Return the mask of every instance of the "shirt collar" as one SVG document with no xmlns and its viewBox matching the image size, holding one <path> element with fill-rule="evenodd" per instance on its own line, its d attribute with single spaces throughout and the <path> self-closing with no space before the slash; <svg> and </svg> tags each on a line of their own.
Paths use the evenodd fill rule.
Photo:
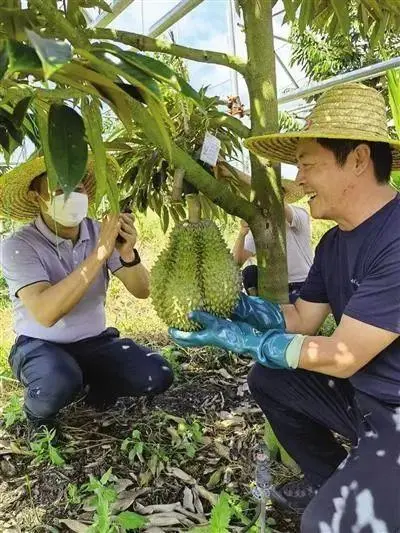
<svg viewBox="0 0 400 533">
<path fill-rule="evenodd" d="M 69 242 L 69 240 L 56 235 L 50 229 L 45 223 L 39 214 L 34 223 L 38 231 L 44 235 L 51 243 L 55 245 L 60 244 L 65 242 Z M 80 225 L 80 231 L 78 240 L 75 246 L 81 242 L 85 241 L 90 240 L 89 232 L 87 225 L 87 219 L 85 218 Z"/>
</svg>

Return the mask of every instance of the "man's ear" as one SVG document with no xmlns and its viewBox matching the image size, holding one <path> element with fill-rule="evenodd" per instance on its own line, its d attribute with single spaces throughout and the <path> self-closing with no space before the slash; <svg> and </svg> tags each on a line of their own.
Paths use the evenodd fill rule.
<svg viewBox="0 0 400 533">
<path fill-rule="evenodd" d="M 361 175 L 367 168 L 371 161 L 371 154 L 370 147 L 366 144 L 362 143 L 355 148 L 353 153 L 354 157 L 354 171 L 356 175 Z"/>
</svg>

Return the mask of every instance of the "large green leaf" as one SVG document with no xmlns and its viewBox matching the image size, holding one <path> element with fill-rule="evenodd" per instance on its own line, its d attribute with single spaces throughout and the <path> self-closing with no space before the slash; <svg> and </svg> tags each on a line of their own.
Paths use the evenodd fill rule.
<svg viewBox="0 0 400 533">
<path fill-rule="evenodd" d="M 156 91 L 154 86 L 155 82 L 148 76 L 142 72 L 138 76 L 138 69 L 137 69 L 125 61 L 119 60 L 118 66 L 109 59 L 106 58 L 104 52 L 99 52 L 105 56 L 105 60 L 99 58 L 96 54 L 92 54 L 84 50 L 80 50 L 80 54 L 89 60 L 92 64 L 94 68 L 96 68 L 105 75 L 106 71 L 110 75 L 123 78 L 143 90 L 143 97 L 151 113 L 153 118 L 157 124 L 159 133 L 165 149 L 169 152 L 171 148 L 170 137 L 166 127 L 166 122 L 173 129 L 173 125 L 167 114 L 161 98 L 161 94 L 158 88 Z"/>
<path fill-rule="evenodd" d="M 160 61 L 149 56 L 131 51 L 123 50 L 117 46 L 110 43 L 101 43 L 100 45 L 96 45 L 98 48 L 113 54 L 122 60 L 133 65 L 151 77 L 174 88 L 175 90 L 192 99 L 199 104 L 201 101 L 199 94 L 188 84 L 184 78 L 180 76 L 168 66 Z"/>
<path fill-rule="evenodd" d="M 57 174 L 52 161 L 49 143 L 48 118 L 48 112 L 42 107 L 36 103 L 35 108 L 36 122 L 38 129 L 41 145 L 42 150 L 46 165 L 47 176 L 49 188 L 51 191 L 55 191 L 58 183 Z"/>
<path fill-rule="evenodd" d="M 313 4 L 314 4 L 313 0 L 303 0 L 301 6 L 298 24 L 299 24 L 299 28 L 300 32 L 303 32 L 308 24 L 310 24 L 312 18 Z"/>
<path fill-rule="evenodd" d="M 348 2 L 343 2 L 343 0 L 331 0 L 332 6 L 338 19 L 343 33 L 346 34 L 350 31 L 350 18 L 348 6 Z"/>
<path fill-rule="evenodd" d="M 13 122 L 17 128 L 21 127 L 30 104 L 32 100 L 32 96 L 28 96 L 23 98 L 15 105 L 13 112 L 12 117 Z"/>
<path fill-rule="evenodd" d="M 41 61 L 43 67 L 43 71 L 46 79 L 49 79 L 53 73 L 60 69 L 64 65 L 72 60 L 72 50 L 70 44 L 66 42 L 63 42 L 50 39 L 44 39 L 31 30 L 26 30 L 28 37 L 36 51 Z"/>
<path fill-rule="evenodd" d="M 9 61 L 7 72 L 9 74 L 17 72 L 33 72 L 37 70 L 41 70 L 42 66 L 40 59 L 33 48 L 17 41 L 9 40 L 7 43 L 7 50 Z"/>
<path fill-rule="evenodd" d="M 92 55 L 103 63 L 103 66 L 99 61 L 94 65 L 102 69 L 107 70 L 107 65 L 115 69 L 115 73 L 121 77 L 124 77 L 136 87 L 142 90 L 144 94 L 148 94 L 157 100 L 161 102 L 161 94 L 160 89 L 156 81 L 150 76 L 127 61 L 121 58 L 115 56 L 111 56 L 109 52 L 95 49 Z"/>
<path fill-rule="evenodd" d="M 71 193 L 82 180 L 85 175 L 88 157 L 88 150 L 83 119 L 75 110 L 68 106 L 59 104 L 52 104 L 50 108 L 48 119 L 48 130 L 50 153 L 53 165 L 57 175 L 59 185 L 67 195 Z"/>
<path fill-rule="evenodd" d="M 106 151 L 102 136 L 102 128 L 103 126 L 99 100 L 88 97 L 83 97 L 81 108 L 88 140 L 93 155 L 96 181 L 96 205 L 98 206 L 107 189 L 107 166 Z"/>
</svg>

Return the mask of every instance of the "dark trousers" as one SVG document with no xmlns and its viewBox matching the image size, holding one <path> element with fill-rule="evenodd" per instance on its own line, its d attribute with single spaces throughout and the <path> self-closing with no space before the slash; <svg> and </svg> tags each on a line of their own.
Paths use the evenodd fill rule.
<svg viewBox="0 0 400 533">
<path fill-rule="evenodd" d="M 165 391 L 173 382 L 173 373 L 167 362 L 158 354 L 145 347 L 138 345 L 128 338 L 119 338 L 119 332 L 114 328 L 109 328 L 100 335 L 69 344 L 60 344 L 24 336 L 19 336 L 11 351 L 9 361 L 15 375 L 25 387 L 25 409 L 29 419 L 36 420 L 45 420 L 53 418 L 61 408 L 69 404 L 85 385 L 89 385 L 91 397 L 108 402 L 124 396 L 154 395 Z"/>
<path fill-rule="evenodd" d="M 268 419 L 280 442 L 298 464 L 311 483 L 321 487 L 303 514 L 301 528 L 301 533 L 400 533 L 400 405 L 391 405 L 364 394 L 356 392 L 349 381 L 302 370 L 274 370 L 255 364 L 248 377 L 250 391 Z M 332 431 L 341 434 L 351 442 L 351 450 L 349 456 L 344 448 L 335 438 Z"/>
<path fill-rule="evenodd" d="M 243 287 L 248 295 L 249 293 L 249 289 L 253 289 L 257 290 L 258 284 L 258 269 L 257 265 L 249 265 L 242 270 L 242 279 Z M 304 282 L 297 282 L 293 283 L 289 283 L 288 287 L 289 297 L 289 303 L 294 304 L 297 299 L 300 295 L 300 291 L 302 286 Z"/>
</svg>

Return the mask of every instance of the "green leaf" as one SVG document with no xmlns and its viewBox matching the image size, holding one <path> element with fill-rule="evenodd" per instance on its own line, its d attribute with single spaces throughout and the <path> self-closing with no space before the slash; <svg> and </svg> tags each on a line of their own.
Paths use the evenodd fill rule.
<svg viewBox="0 0 400 533">
<path fill-rule="evenodd" d="M 43 154 L 46 165 L 46 170 L 48 183 L 50 191 L 55 191 L 58 183 L 56 171 L 53 164 L 51 156 L 49 143 L 48 122 L 48 114 L 43 108 L 38 105 L 35 106 L 36 121 L 38 128 L 39 135 Z"/>
<path fill-rule="evenodd" d="M 299 26 L 299 30 L 301 33 L 305 31 L 306 26 L 310 24 L 312 19 L 313 5 L 313 0 L 303 0 L 301 6 L 298 24 Z"/>
<path fill-rule="evenodd" d="M 161 101 L 161 94 L 160 89 L 156 81 L 152 77 L 123 58 L 113 54 L 114 60 L 110 56 L 110 52 L 94 49 L 93 54 L 96 58 L 104 64 L 102 68 L 107 69 L 107 65 L 108 65 L 115 69 L 117 74 L 125 78 L 131 83 L 138 88 L 142 89 L 143 92 L 151 95 L 157 100 Z M 100 63 L 96 63 L 97 65 L 101 67 Z"/>
<path fill-rule="evenodd" d="M 49 446 L 49 457 L 52 464 L 57 466 L 61 466 L 65 464 L 64 460 L 59 454 L 55 447 L 53 447 L 50 443 Z"/>
<path fill-rule="evenodd" d="M 375 22 L 373 29 L 370 41 L 370 45 L 373 50 L 384 38 L 385 32 L 390 16 L 389 12 L 385 12 L 380 20 Z"/>
<path fill-rule="evenodd" d="M 337 18 L 339 22 L 343 34 L 347 35 L 350 29 L 350 19 L 348 7 L 348 3 L 341 0 L 331 0 L 331 3 L 334 10 Z"/>
<path fill-rule="evenodd" d="M 85 175 L 88 157 L 88 147 L 85 138 L 85 132 L 83 118 L 69 106 L 57 104 L 52 104 L 48 116 L 48 134 L 50 153 L 53 165 L 57 175 L 59 185 L 67 195 L 72 192 L 75 188 L 82 180 Z"/>
<path fill-rule="evenodd" d="M 161 219 L 161 224 L 163 232 L 166 233 L 168 229 L 169 223 L 169 212 L 168 208 L 164 205 L 162 206 Z"/>
<path fill-rule="evenodd" d="M 100 479 L 100 483 L 103 485 L 107 484 L 110 479 L 110 478 L 112 474 L 112 467 L 110 467 L 103 475 Z"/>
<path fill-rule="evenodd" d="M 33 48 L 17 41 L 9 40 L 7 43 L 7 50 L 9 61 L 7 73 L 11 74 L 17 72 L 28 72 L 30 73 L 37 70 L 41 70 L 42 66 L 40 59 Z"/>
<path fill-rule="evenodd" d="M 44 74 L 46 79 L 50 78 L 52 74 L 58 70 L 64 65 L 70 62 L 72 58 L 72 50 L 70 44 L 66 42 L 63 42 L 50 39 L 44 39 L 32 31 L 27 29 L 26 32 L 40 59 L 43 67 Z"/>
<path fill-rule="evenodd" d="M 109 13 L 112 13 L 112 9 L 110 5 L 104 0 L 79 0 L 79 3 L 80 7 L 85 8 L 98 8 Z"/>
<path fill-rule="evenodd" d="M 24 98 L 23 98 L 15 105 L 12 117 L 13 122 L 16 127 L 19 128 L 22 126 L 26 113 L 32 100 L 32 96 L 28 96 Z"/>
<path fill-rule="evenodd" d="M 296 12 L 295 5 L 294 5 L 292 0 L 283 0 L 283 4 L 285 11 L 287 17 L 289 21 L 293 21 L 295 20 Z"/>
<path fill-rule="evenodd" d="M 400 69 L 395 70 L 391 70 L 386 73 L 387 75 L 388 83 L 389 101 L 396 130 L 398 137 L 400 137 Z"/>
<path fill-rule="evenodd" d="M 89 97 L 84 97 L 82 100 L 81 109 L 87 137 L 93 156 L 94 165 L 96 180 L 96 205 L 98 206 L 106 191 L 107 187 L 107 178 L 106 151 L 102 136 L 102 131 L 103 127 L 102 122 L 102 117 L 100 109 L 101 104 L 99 100 Z"/>
<path fill-rule="evenodd" d="M 121 50 L 118 46 L 108 43 L 104 46 L 103 42 L 98 48 L 103 48 L 114 55 L 136 67 L 149 76 L 156 79 L 161 82 L 167 84 L 187 97 L 192 99 L 198 104 L 202 102 L 199 93 L 192 88 L 185 80 L 168 66 L 160 61 L 149 56 L 131 51 Z"/>
<path fill-rule="evenodd" d="M 4 76 L 4 75 L 8 68 L 9 57 L 6 49 L 3 44 L 1 51 L 0 52 L 0 78 L 1 80 Z"/>
<path fill-rule="evenodd" d="M 218 499 L 217 503 L 213 508 L 211 514 L 210 525 L 210 529 L 211 533 L 229 533 L 229 529 L 228 529 L 230 521 L 232 515 L 232 511 L 230 507 L 228 495 L 224 492 L 222 492 Z"/>
<path fill-rule="evenodd" d="M 121 512 L 116 518 L 116 522 L 122 527 L 127 530 L 133 530 L 137 529 L 142 528 L 147 524 L 148 520 L 144 517 L 136 513 L 128 511 Z"/>
</svg>

